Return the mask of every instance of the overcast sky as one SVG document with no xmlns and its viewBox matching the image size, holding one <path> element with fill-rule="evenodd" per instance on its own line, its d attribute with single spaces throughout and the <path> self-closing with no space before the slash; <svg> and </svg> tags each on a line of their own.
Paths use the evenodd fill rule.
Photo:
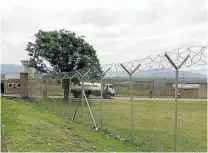
<svg viewBox="0 0 208 153">
<path fill-rule="evenodd" d="M 206 35 L 207 29 L 207 0 L 75 0 L 2 0 L 0 6 L 1 13 L 2 17 L 1 22 L 1 63 L 7 63 L 20 64 L 20 60 L 28 59 L 27 53 L 25 49 L 27 42 L 34 40 L 34 35 L 39 29 L 46 30 L 65 29 L 73 31 L 80 35 L 86 36 L 86 41 L 92 45 L 96 49 L 98 57 L 100 60 L 101 64 L 105 64 L 129 61 L 129 60 L 140 59 L 153 54 L 163 53 L 174 48 L 185 47 L 189 47 L 195 45 L 207 45 Z"/>
</svg>

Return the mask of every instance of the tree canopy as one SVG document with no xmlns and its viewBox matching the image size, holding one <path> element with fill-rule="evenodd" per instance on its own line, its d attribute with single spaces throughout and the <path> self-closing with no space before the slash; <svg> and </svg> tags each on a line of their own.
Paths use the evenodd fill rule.
<svg viewBox="0 0 208 153">
<path fill-rule="evenodd" d="M 39 30 L 35 35 L 35 42 L 28 42 L 26 49 L 27 52 L 28 50 L 28 54 L 30 57 L 30 61 L 31 65 L 30 66 L 34 67 L 37 71 L 47 73 L 51 71 L 51 69 L 49 69 L 48 64 L 51 66 L 53 71 L 58 72 L 70 72 L 74 70 L 79 70 L 84 68 L 85 67 L 90 67 L 94 66 L 101 71 L 100 66 L 99 60 L 97 57 L 95 49 L 84 40 L 85 36 L 78 36 L 73 32 L 65 30 L 53 31 L 45 31 Z"/>
</svg>

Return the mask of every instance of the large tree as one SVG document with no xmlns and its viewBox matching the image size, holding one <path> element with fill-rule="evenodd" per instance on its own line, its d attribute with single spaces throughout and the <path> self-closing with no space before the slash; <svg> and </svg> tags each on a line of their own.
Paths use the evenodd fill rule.
<svg viewBox="0 0 208 153">
<path fill-rule="evenodd" d="M 56 31 L 45 31 L 39 30 L 35 35 L 35 42 L 28 42 L 26 49 L 30 58 L 30 62 L 32 67 L 34 67 L 37 71 L 45 73 L 50 73 L 52 70 L 59 73 L 62 72 L 71 72 L 77 70 L 94 66 L 101 71 L 99 61 L 97 57 L 95 49 L 84 40 L 85 36 L 78 36 L 73 32 L 65 30 Z M 63 83 L 64 85 L 64 98 L 68 100 L 69 90 L 69 80 L 65 79 Z M 53 68 L 48 68 L 48 65 Z"/>
</svg>

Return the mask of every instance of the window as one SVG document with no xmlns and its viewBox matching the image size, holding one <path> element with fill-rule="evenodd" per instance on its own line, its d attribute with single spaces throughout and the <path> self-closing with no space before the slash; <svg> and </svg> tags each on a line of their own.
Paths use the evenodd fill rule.
<svg viewBox="0 0 208 153">
<path fill-rule="evenodd" d="M 8 88 L 12 88 L 12 83 L 8 83 Z"/>
<path fill-rule="evenodd" d="M 8 83 L 8 88 L 20 88 L 20 83 Z"/>
<path fill-rule="evenodd" d="M 113 85 L 108 85 L 110 86 L 108 87 L 113 89 Z"/>
<path fill-rule="evenodd" d="M 15 83 L 13 83 L 13 88 L 17 88 L 17 84 Z"/>
</svg>

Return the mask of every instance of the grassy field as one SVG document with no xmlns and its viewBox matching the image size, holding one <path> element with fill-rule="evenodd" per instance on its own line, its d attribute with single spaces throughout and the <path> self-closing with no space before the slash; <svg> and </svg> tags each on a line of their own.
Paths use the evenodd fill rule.
<svg viewBox="0 0 208 153">
<path fill-rule="evenodd" d="M 173 130 L 174 124 L 174 103 L 167 101 L 134 101 L 134 139 L 133 143 L 136 144 L 140 151 L 149 151 L 158 152 L 169 151 L 173 151 L 173 141 L 174 135 Z M 207 106 L 206 102 L 186 102 L 180 101 L 178 107 L 178 151 L 185 152 L 205 152 L 207 149 L 207 115 L 206 117 Z M 131 135 L 130 108 L 130 102 L 118 100 L 104 100 L 103 107 L 103 130 L 114 133 L 115 134 L 126 139 L 129 139 Z M 50 101 L 44 100 L 43 105 L 53 111 L 53 106 L 56 112 L 67 118 L 72 118 L 76 108 L 77 101 L 73 100 L 71 109 L 70 109 L 68 100 L 67 102 L 62 101 L 62 106 L 60 100 L 55 100 L 54 104 Z M 93 126 L 92 120 L 88 109 L 85 102 L 84 113 L 84 121 L 82 115 L 82 108 L 80 103 L 75 120 L 80 123 L 86 125 Z M 89 100 L 92 111 L 96 122 L 98 127 L 100 128 L 100 102 L 96 100 Z"/>
<path fill-rule="evenodd" d="M 174 103 L 167 101 L 134 101 L 134 139 L 133 144 L 138 148 L 137 151 L 144 152 L 148 151 L 155 152 L 166 152 L 173 151 L 173 140 L 174 132 L 173 134 L 174 120 Z M 186 102 L 180 101 L 178 107 L 178 152 L 207 152 L 207 115 L 206 117 L 207 106 L 206 102 Z M 104 100 L 103 105 L 103 130 L 107 133 L 112 133 L 124 138 L 128 140 L 131 137 L 130 102 L 118 100 Z M 55 99 L 54 101 L 45 99 L 41 100 L 36 101 L 41 105 L 35 107 L 43 106 L 49 110 L 49 111 L 53 111 L 67 119 L 71 119 L 74 114 L 78 100 L 73 99 L 72 101 L 71 108 L 69 101 L 60 101 L 60 99 Z M 88 108 L 85 103 L 82 117 L 82 104 L 80 103 L 75 120 L 76 124 L 78 124 L 81 130 L 82 125 L 87 129 L 92 129 L 93 125 L 91 117 Z M 99 129 L 100 127 L 100 102 L 96 100 L 89 100 L 90 105 L 96 122 Z M 125 149 L 129 151 L 128 148 L 125 143 Z"/>
<path fill-rule="evenodd" d="M 88 151 L 92 152 L 107 151 L 122 151 L 120 152 L 129 151 L 138 151 L 137 147 L 130 144 L 128 144 L 115 139 L 103 132 L 94 130 L 88 126 L 83 126 L 82 124 L 76 123 L 70 120 L 65 120 L 53 113 L 34 103 L 31 103 L 27 101 L 17 100 L 10 100 L 3 98 L 1 99 L 2 115 L 2 122 L 4 126 L 5 135 L 4 136 L 1 143 L 2 145 L 1 151 L 4 152 L 8 151 L 11 152 L 73 152 L 77 151 L 79 152 Z"/>
</svg>

